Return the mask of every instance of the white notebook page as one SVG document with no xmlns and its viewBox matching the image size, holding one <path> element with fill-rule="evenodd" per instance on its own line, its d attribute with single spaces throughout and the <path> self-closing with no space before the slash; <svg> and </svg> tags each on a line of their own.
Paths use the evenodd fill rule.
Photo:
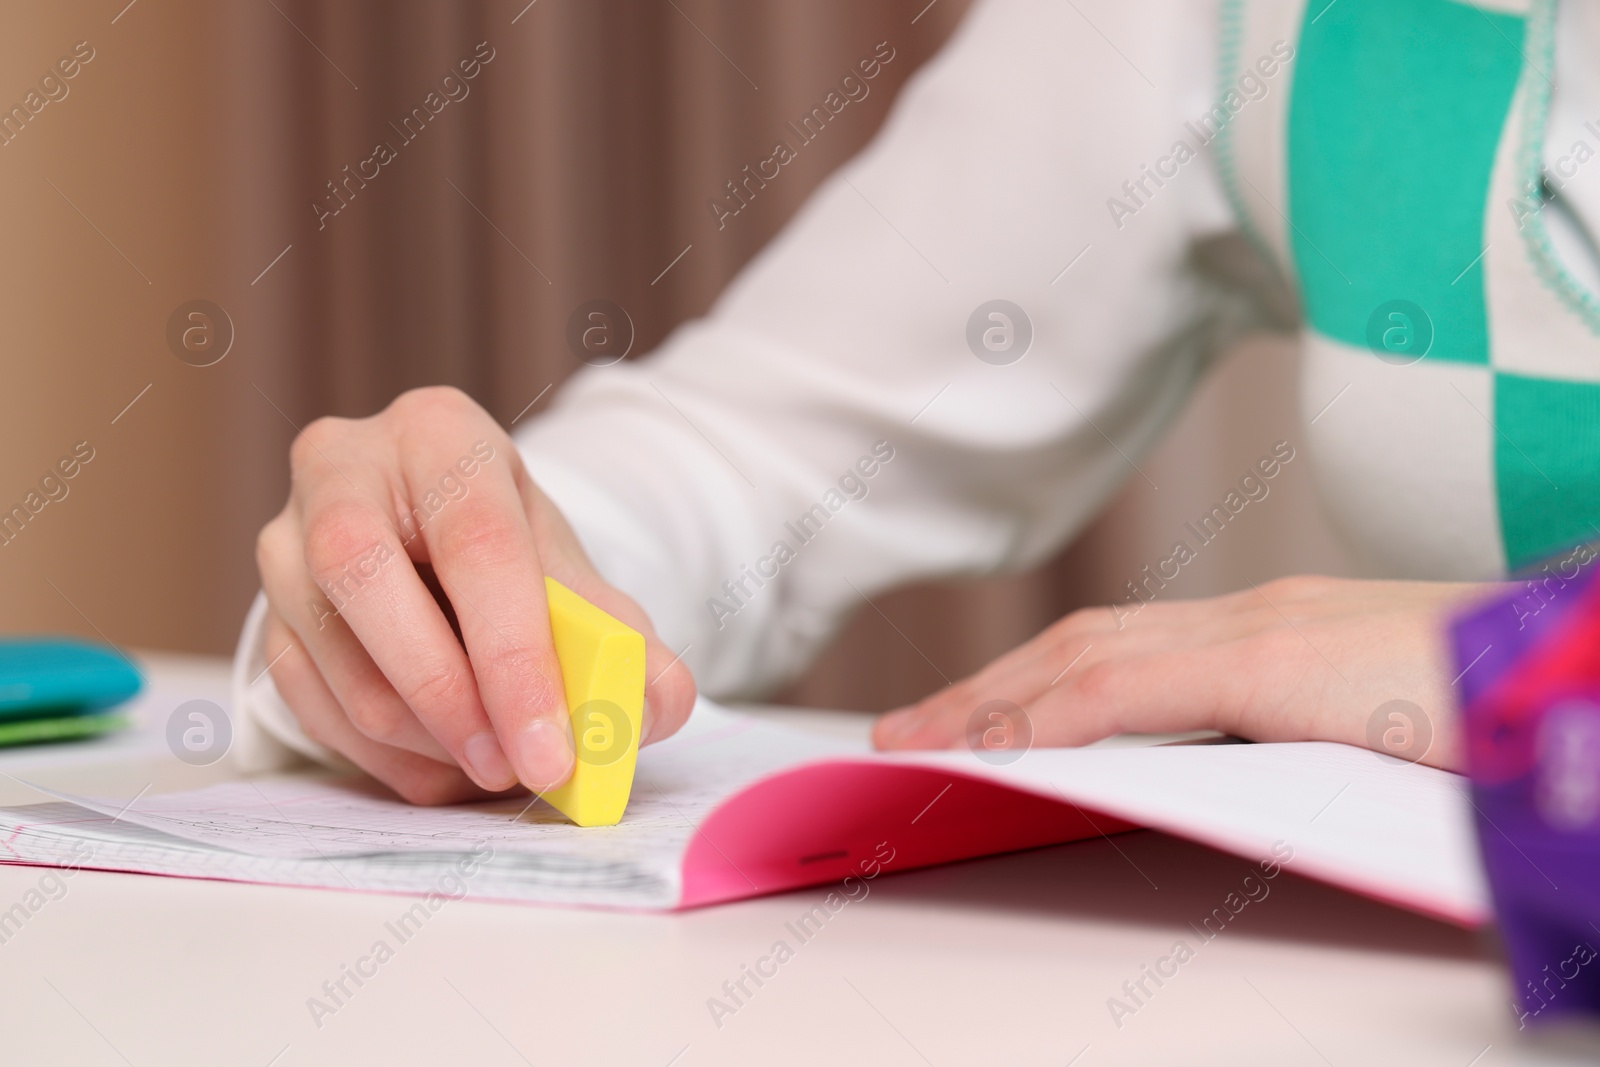
<svg viewBox="0 0 1600 1067">
<path fill-rule="evenodd" d="M 1008 766 L 990 766 L 966 751 L 874 754 L 864 744 L 797 733 L 702 703 L 682 733 L 642 752 L 628 813 L 615 828 L 577 828 L 544 803 L 513 800 L 450 808 L 413 808 L 376 789 L 300 777 L 236 783 L 128 801 L 61 796 L 63 803 L 0 810 L 0 856 L 19 862 L 71 863 L 73 845 L 96 849 L 90 866 L 301 885 L 425 892 L 454 859 L 479 847 L 494 850 L 470 887 L 475 897 L 602 905 L 669 908 L 678 902 L 683 853 L 710 810 L 757 779 L 823 759 L 844 757 L 866 774 L 882 763 L 912 764 L 985 780 L 1185 836 L 1255 860 L 1283 841 L 1294 851 L 1286 868 L 1463 923 L 1481 922 L 1488 914 L 1487 894 L 1478 864 L 1465 781 L 1454 775 L 1334 743 L 1193 745 L 1152 748 L 1035 749 Z M 773 810 L 764 818 L 806 819 L 806 810 Z"/>
</svg>

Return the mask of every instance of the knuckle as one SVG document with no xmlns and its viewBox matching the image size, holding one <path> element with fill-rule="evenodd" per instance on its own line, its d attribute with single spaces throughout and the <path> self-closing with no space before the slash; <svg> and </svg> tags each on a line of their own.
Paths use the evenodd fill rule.
<svg viewBox="0 0 1600 1067">
<path fill-rule="evenodd" d="M 939 718 L 955 712 L 967 713 L 988 698 L 983 691 L 982 683 L 975 677 L 968 677 L 954 683 L 943 690 L 934 694 L 920 703 L 924 715 L 934 718 Z"/>
<path fill-rule="evenodd" d="M 464 668 L 449 666 L 427 671 L 411 682 L 403 692 L 407 704 L 422 718 L 432 709 L 438 709 L 447 713 L 471 704 L 476 699 L 476 688 L 470 672 Z"/>
<path fill-rule="evenodd" d="M 465 392 L 453 386 L 427 386 L 409 390 L 397 396 L 386 410 L 405 422 L 414 419 L 427 419 L 441 415 L 458 415 L 477 411 L 480 407 Z"/>
<path fill-rule="evenodd" d="M 507 645 L 490 651 L 480 651 L 472 657 L 473 670 L 476 677 L 514 682 L 520 686 L 542 686 L 544 677 L 554 670 L 559 676 L 559 669 L 551 659 L 541 660 L 535 654 L 532 648 L 524 645 Z M 540 666 L 547 668 L 541 671 Z"/>
<path fill-rule="evenodd" d="M 1104 628 L 1104 606 L 1077 608 L 1049 626 L 1048 631 L 1050 638 L 1058 642 L 1069 639 L 1078 635 Z"/>
<path fill-rule="evenodd" d="M 531 558 L 532 547 L 524 525 L 504 508 L 488 501 L 476 501 L 469 499 L 463 501 L 451 521 L 440 525 L 437 537 L 439 552 L 443 557 L 473 564 L 490 564 Z"/>
<path fill-rule="evenodd" d="M 1314 660 L 1320 664 L 1322 659 L 1302 635 L 1286 626 L 1281 625 L 1256 635 L 1250 640 L 1242 642 L 1238 651 L 1246 669 L 1254 676 L 1262 676 L 1265 672 L 1281 669 L 1287 664 Z"/>
<path fill-rule="evenodd" d="M 1298 603 L 1317 599 L 1325 595 L 1331 583 L 1331 579 L 1316 575 L 1297 574 L 1273 579 L 1265 584 L 1264 589 L 1274 602 Z"/>
<path fill-rule="evenodd" d="M 285 515 L 281 513 L 261 528 L 257 535 L 255 543 L 255 560 L 259 573 L 263 576 L 280 571 L 289 557 L 287 550 L 292 541 L 292 531 Z"/>
<path fill-rule="evenodd" d="M 346 710 L 348 718 L 358 731 L 371 740 L 391 745 L 405 733 L 407 714 L 400 709 L 390 706 L 385 702 L 368 700 L 356 702 Z"/>
<path fill-rule="evenodd" d="M 1102 661 L 1085 666 L 1074 684 L 1080 696 L 1097 713 L 1104 713 L 1115 698 L 1121 685 L 1121 670 L 1114 661 Z"/>
<path fill-rule="evenodd" d="M 518 705 L 533 708 L 565 707 L 565 688 L 559 664 L 552 651 L 542 655 L 529 643 L 476 652 L 472 658 L 472 677 L 490 701 L 509 693 L 515 693 Z"/>
<path fill-rule="evenodd" d="M 290 447 L 291 471 L 298 472 L 323 461 L 325 451 L 350 432 L 353 421 L 324 415 L 309 423 L 294 439 Z"/>
<path fill-rule="evenodd" d="M 311 517 L 305 524 L 304 559 L 313 577 L 321 584 L 339 574 L 347 565 L 361 558 L 383 542 L 382 527 L 365 508 L 342 506 L 326 509 Z"/>
</svg>

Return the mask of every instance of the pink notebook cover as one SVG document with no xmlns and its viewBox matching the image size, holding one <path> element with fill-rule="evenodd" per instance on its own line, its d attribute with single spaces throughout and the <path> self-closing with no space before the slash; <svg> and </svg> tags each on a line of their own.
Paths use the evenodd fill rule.
<svg viewBox="0 0 1600 1067">
<path fill-rule="evenodd" d="M 702 821 L 683 859 L 681 907 L 693 907 L 864 875 L 886 845 L 895 858 L 884 870 L 901 870 L 1147 827 L 1163 830 L 1257 862 L 1286 847 L 1295 854 L 1285 869 L 1470 929 L 1487 921 L 1490 913 L 1457 776 L 1340 745 L 1309 743 L 1293 745 L 1236 745 L 1028 753 L 1032 766 L 992 767 L 962 753 L 920 753 L 818 761 L 771 774 L 730 797 Z"/>
<path fill-rule="evenodd" d="M 1106 815 L 1095 815 L 1058 800 L 931 768 L 840 760 L 812 764 L 762 780 L 724 803 L 700 826 L 683 860 L 681 908 L 695 907 L 866 875 L 909 869 L 1126 831 L 1135 825 Z M 886 844 L 894 857 L 888 864 L 873 865 Z M 775 820 L 775 812 L 804 812 L 804 818 Z"/>
</svg>

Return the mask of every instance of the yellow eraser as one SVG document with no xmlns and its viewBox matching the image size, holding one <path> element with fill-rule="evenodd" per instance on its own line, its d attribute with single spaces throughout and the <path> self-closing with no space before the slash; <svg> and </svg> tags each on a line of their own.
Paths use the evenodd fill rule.
<svg viewBox="0 0 1600 1067">
<path fill-rule="evenodd" d="M 619 823 L 629 799 L 639 745 L 645 684 L 645 643 L 641 634 L 609 615 L 559 583 L 546 577 L 552 636 L 563 678 L 576 755 L 574 773 L 564 785 L 540 795 L 579 826 L 607 826 Z"/>
</svg>

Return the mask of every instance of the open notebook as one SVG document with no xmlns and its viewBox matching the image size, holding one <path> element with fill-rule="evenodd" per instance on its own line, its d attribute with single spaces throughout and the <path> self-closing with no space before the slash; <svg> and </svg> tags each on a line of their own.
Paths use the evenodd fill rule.
<svg viewBox="0 0 1600 1067">
<path fill-rule="evenodd" d="M 1136 748 L 1034 749 L 1007 766 L 992 766 L 966 751 L 879 754 L 857 744 L 802 734 L 702 703 L 683 732 L 641 752 L 629 811 L 617 827 L 577 829 L 541 801 L 514 800 L 451 808 L 413 808 L 361 784 L 305 777 L 261 779 L 127 801 L 56 795 L 58 802 L 0 809 L 0 862 L 54 865 L 302 886 L 423 894 L 461 886 L 475 899 L 648 909 L 692 907 L 816 884 L 1151 826 L 1256 860 L 1293 849 L 1287 869 L 1463 925 L 1477 925 L 1489 916 L 1463 781 L 1448 773 L 1331 743 L 1188 745 Z"/>
</svg>

